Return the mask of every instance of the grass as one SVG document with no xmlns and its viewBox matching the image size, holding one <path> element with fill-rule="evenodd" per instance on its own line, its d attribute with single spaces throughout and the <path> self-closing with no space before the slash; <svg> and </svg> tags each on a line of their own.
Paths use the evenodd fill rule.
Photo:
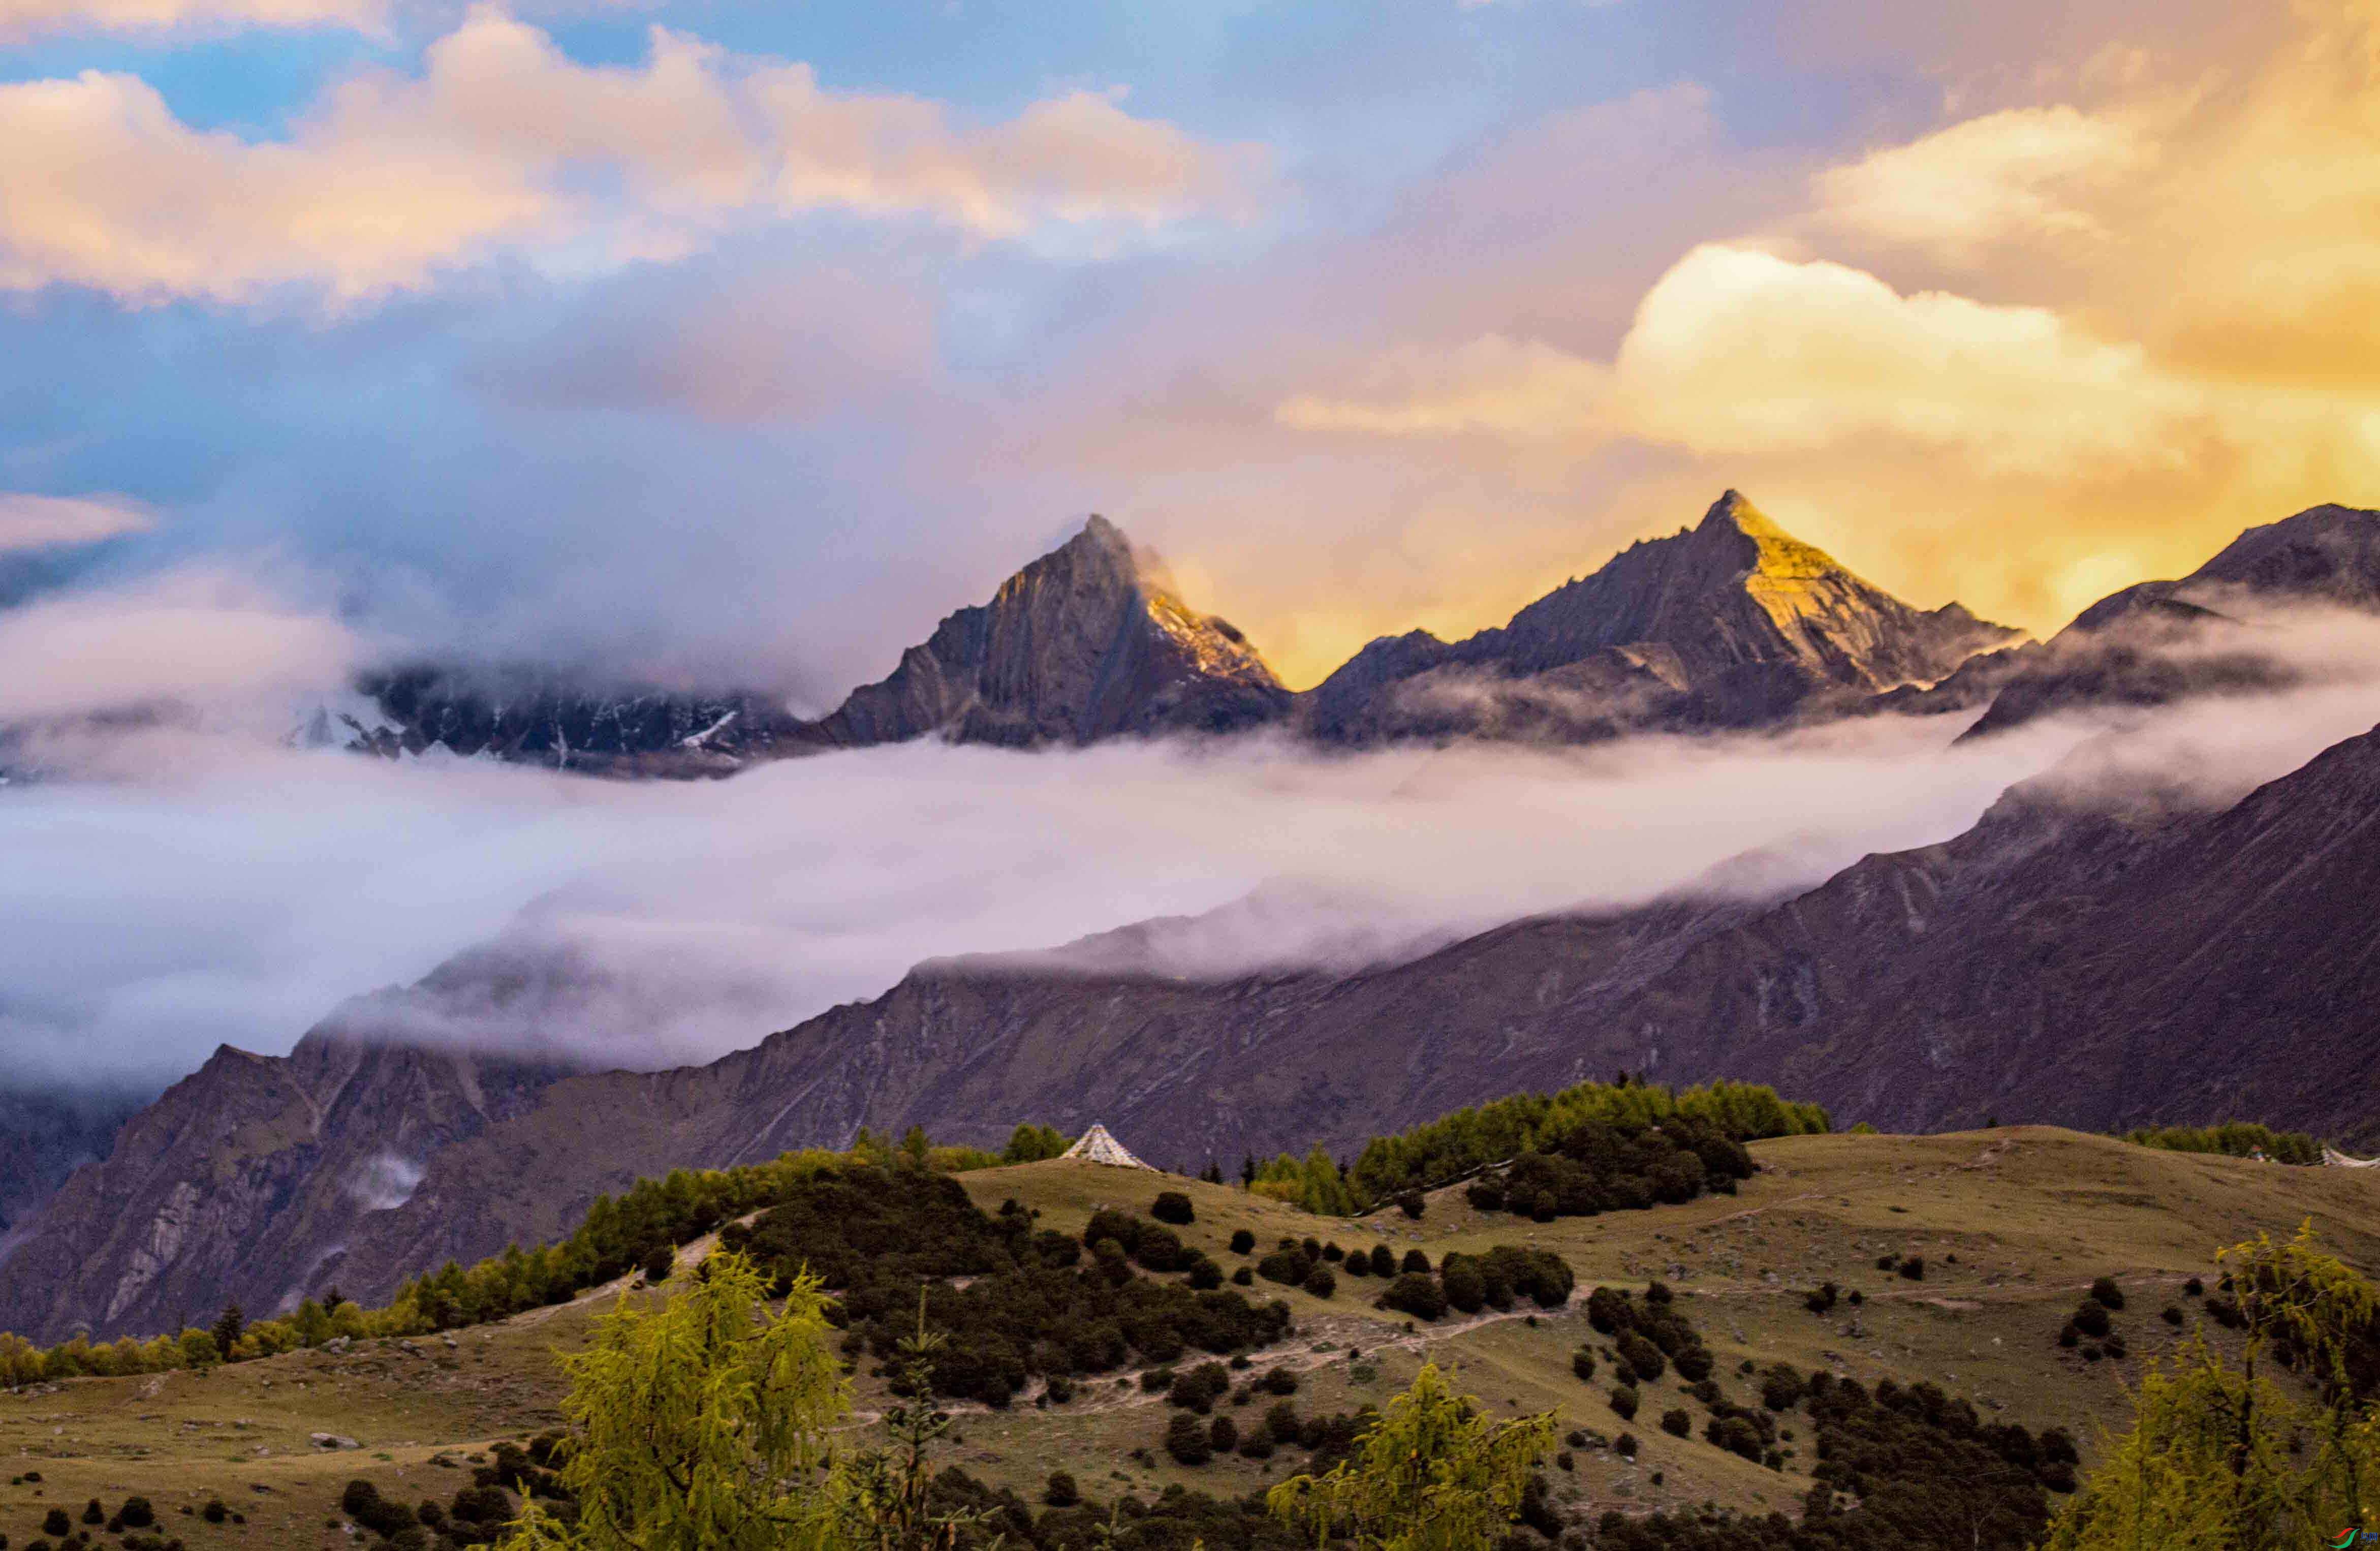
<svg viewBox="0 0 2380 1551">
<path fill-rule="evenodd" d="M 2129 1414 L 2128 1387 L 2148 1360 L 2202 1330 L 2226 1340 L 2180 1288 L 2193 1274 L 2212 1281 L 2215 1251 L 2262 1231 L 2283 1237 L 2309 1219 L 2329 1251 L 2368 1273 L 2380 1272 L 2380 1180 L 2364 1174 L 2151 1150 L 2047 1127 L 1932 1137 L 1808 1136 L 1755 1144 L 1764 1171 L 1731 1198 L 1542 1225 L 1472 1211 L 1455 1191 L 1435 1194 L 1419 1224 L 1391 1210 L 1362 1222 L 1318 1218 L 1232 1189 L 1062 1160 L 970 1174 L 961 1183 L 988 1210 L 1013 1195 L 1058 1230 L 1077 1231 L 1099 1205 L 1145 1211 L 1160 1188 L 1184 1190 L 1198 1216 L 1181 1235 L 1234 1270 L 1230 1234 L 1245 1227 L 1263 1251 L 1282 1236 L 1442 1252 L 1512 1241 L 1555 1249 L 1575 1268 L 1582 1288 L 1666 1279 L 1720 1361 L 1717 1376 L 1732 1398 L 1752 1400 L 1739 1361 L 1938 1384 L 2002 1420 L 2070 1428 L 2088 1457 Z M 455 1337 L 303 1353 L 206 1373 L 84 1380 L 0 1397 L 0 1480 L 38 1469 L 42 1485 L 0 1486 L 0 1533 L 26 1545 L 47 1508 L 143 1493 L 191 1548 L 352 1545 L 325 1523 L 346 1480 L 364 1474 L 392 1496 L 446 1498 L 468 1480 L 468 1455 L 555 1424 L 560 1393 L 552 1353 L 577 1345 L 613 1291 Z M 1386 1399 L 1434 1360 L 1500 1416 L 1546 1410 L 1608 1440 L 1626 1426 L 1642 1443 L 1633 1465 L 1600 1447 L 1573 1450 L 1575 1470 L 1552 1473 L 1558 1500 L 1575 1511 L 1703 1502 L 1792 1512 L 1811 1458 L 1806 1426 L 1783 1473 L 1659 1430 L 1659 1412 L 1677 1405 L 1704 1419 L 1672 1374 L 1643 1389 L 1643 1411 L 1625 1425 L 1609 1409 L 1609 1362 L 1590 1387 L 1571 1374 L 1572 1350 L 1604 1344 L 1574 1312 L 1416 1328 L 1368 1306 L 1378 1282 L 1343 1276 L 1329 1301 L 1259 1280 L 1250 1291 L 1291 1303 L 1296 1335 L 1255 1363 L 1301 1369 L 1300 1411 L 1327 1412 Z M 1220 1494 L 1261 1489 L 1300 1468 L 1304 1451 L 1180 1468 L 1158 1446 L 1171 1411 L 1111 1376 L 1084 1384 L 1069 1407 L 963 1415 L 951 1462 L 1033 1496 L 1059 1460 L 1098 1498 L 1179 1483 Z M 2092 1278 L 2105 1273 L 2125 1285 L 2127 1360 L 2087 1364 L 2053 1337 Z M 1804 1310 L 1803 1294 L 1828 1279 L 1864 1296 L 1822 1318 Z M 177 1511 L 218 1496 L 249 1522 L 212 1526 Z M 1886 1252 L 1925 1256 L 1923 1282 L 1876 1268 Z M 317 1431 L 356 1439 L 363 1447 L 325 1452 L 309 1439 Z M 2189 1314 L 2179 1331 L 2155 1316 L 2170 1301 Z M 863 1377 L 856 1403 L 870 1412 L 881 1397 Z"/>
</svg>

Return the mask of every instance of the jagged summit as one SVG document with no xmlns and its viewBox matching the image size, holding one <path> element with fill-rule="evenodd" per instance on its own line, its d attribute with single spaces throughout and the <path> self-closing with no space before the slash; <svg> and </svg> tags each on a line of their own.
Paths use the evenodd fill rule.
<svg viewBox="0 0 2380 1551">
<path fill-rule="evenodd" d="M 1238 629 L 1184 602 L 1162 562 L 1102 517 L 1092 516 L 1076 535 L 1004 580 L 989 603 L 949 615 L 925 643 L 908 649 L 891 677 L 856 690 L 833 714 L 805 727 L 803 738 L 820 747 L 849 747 L 899 741 L 931 734 L 960 741 L 1019 747 L 1087 742 L 1115 735 L 1230 731 L 1274 720 L 1289 706 L 1288 691 Z"/>
<path fill-rule="evenodd" d="M 1478 734 L 1579 739 L 1647 727 L 1757 726 L 1794 716 L 1817 697 L 1863 697 L 1945 677 L 1973 654 L 2005 643 L 2019 633 L 1979 620 L 1959 605 L 1922 612 L 1857 577 L 1826 553 L 1785 531 L 1737 491 L 1729 489 L 1694 527 L 1632 545 L 1593 574 L 1572 580 L 1521 610 L 1506 626 L 1451 645 L 1419 634 L 1374 642 L 1308 697 L 1309 723 L 1320 737 L 1349 739 Z"/>
</svg>

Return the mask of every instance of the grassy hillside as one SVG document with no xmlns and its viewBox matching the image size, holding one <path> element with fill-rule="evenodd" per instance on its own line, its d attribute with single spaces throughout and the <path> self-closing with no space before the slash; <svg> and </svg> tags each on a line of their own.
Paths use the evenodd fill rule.
<svg viewBox="0 0 2380 1551">
<path fill-rule="evenodd" d="M 1301 1411 L 1344 1411 L 1402 1388 L 1424 1359 L 1437 1359 L 1500 1415 L 1557 1409 L 1566 1428 L 1616 1435 L 1608 1362 L 1591 1386 L 1572 1375 L 1570 1353 L 1593 1337 L 1579 1308 L 1590 1288 L 1663 1278 L 1709 1344 L 1730 1398 L 1751 1398 L 1736 1364 L 1747 1359 L 1874 1379 L 1930 1380 L 2002 1420 L 2070 1429 L 2092 1456 L 2100 1429 L 2129 1414 L 2125 1386 L 2147 1359 L 2209 1322 L 2180 1287 L 2223 1245 L 2311 1220 L 2329 1249 L 2366 1273 L 2380 1271 L 2380 1181 L 2366 1174 L 2153 1150 L 2045 1127 L 1928 1137 L 1811 1135 L 1755 1144 L 1763 1172 L 1731 1197 L 1542 1224 L 1473 1210 L 1457 1189 L 1435 1193 L 1418 1223 L 1390 1208 L 1360 1222 L 1318 1217 L 1236 1190 L 1061 1160 L 969 1173 L 960 1182 L 989 1211 L 1014 1196 L 1052 1228 L 1075 1233 L 1101 1205 L 1145 1212 L 1161 1187 L 1185 1191 L 1198 1216 L 1179 1233 L 1231 1270 L 1252 1261 L 1228 1249 L 1234 1229 L 1250 1229 L 1261 1252 L 1282 1236 L 1441 1253 L 1509 1243 L 1556 1250 L 1579 1275 L 1572 1307 L 1418 1325 L 1368 1306 L 1382 1284 L 1343 1276 L 1328 1301 L 1259 1280 L 1253 1290 L 1292 1304 L 1296 1335 L 1256 1363 L 1299 1370 Z M 0 1485 L 0 1533 L 22 1548 L 49 1508 L 144 1493 L 191 1548 L 348 1545 L 334 1504 L 346 1480 L 364 1474 L 393 1497 L 451 1496 L 485 1445 L 552 1426 L 559 1392 L 551 1353 L 577 1343 L 617 1289 L 445 1337 L 300 1352 L 212 1371 L 72 1382 L 0 1396 L 0 1482 L 32 1470 L 42 1481 Z M 1255 1489 L 1303 1465 L 1298 1451 L 1181 1468 L 1158 1446 L 1171 1411 L 1127 1377 L 1087 1381 L 1069 1406 L 967 1416 L 953 1460 L 988 1482 L 1035 1491 L 1050 1469 L 1066 1468 L 1100 1498 L 1178 1481 L 1220 1494 Z M 1673 1374 L 1645 1387 L 1634 1464 L 1600 1447 L 1574 1447 L 1556 1496 L 1569 1509 L 1701 1502 L 1786 1508 L 1805 1486 L 1806 1446 L 1781 1474 L 1658 1427 L 1660 1411 L 1687 1402 Z M 2129 1296 L 2117 1322 L 2131 1355 L 2091 1364 L 2053 1339 L 2090 1280 L 2113 1275 Z M 1802 1298 L 1828 1279 L 1864 1297 L 1816 1316 Z M 1924 1256 L 1922 1282 L 1876 1268 L 1885 1254 Z M 249 1521 L 209 1524 L 196 1512 L 216 1496 Z M 358 1440 L 357 1449 L 317 1447 L 314 1432 Z M 2169 1302 L 2186 1312 L 2179 1327 L 2157 1317 Z M 863 1376 L 862 1411 L 881 1393 Z"/>
</svg>

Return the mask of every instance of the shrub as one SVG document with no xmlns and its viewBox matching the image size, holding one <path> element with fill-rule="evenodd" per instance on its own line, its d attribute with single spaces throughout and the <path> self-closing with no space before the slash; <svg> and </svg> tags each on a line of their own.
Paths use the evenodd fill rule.
<svg viewBox="0 0 2380 1551">
<path fill-rule="evenodd" d="M 1336 1279 L 1330 1271 L 1322 1265 L 1316 1265 L 1299 1285 L 1307 1294 L 1318 1299 L 1330 1299 L 1334 1295 L 1336 1288 Z"/>
<path fill-rule="evenodd" d="M 1763 1374 L 1761 1386 L 1762 1404 L 1771 1411 L 1782 1412 L 1797 1407 L 1803 1398 L 1805 1387 L 1803 1376 L 1790 1365 L 1780 1362 L 1771 1365 Z"/>
<path fill-rule="evenodd" d="M 81 1516 L 81 1521 L 88 1525 L 97 1525 L 105 1523 L 108 1516 L 98 1499 L 93 1497 L 88 1503 Z"/>
<path fill-rule="evenodd" d="M 1047 1479 L 1042 1499 L 1049 1507 L 1064 1508 L 1075 1506 L 1081 1501 L 1078 1484 L 1070 1473 L 1062 1471 L 1052 1472 Z"/>
<path fill-rule="evenodd" d="M 1207 1430 L 1191 1413 L 1177 1413 L 1168 1427 L 1164 1441 L 1165 1449 L 1174 1460 L 1184 1466 L 1204 1465 L 1212 1457 Z"/>
<path fill-rule="evenodd" d="M 1407 1249 L 1397 1269 L 1403 1274 L 1427 1275 L 1433 1270 L 1427 1255 L 1418 1249 Z"/>
<path fill-rule="evenodd" d="M 2088 1295 L 2111 1311 L 2121 1311 L 2125 1305 L 2125 1298 L 2119 1285 L 2109 1276 L 2102 1276 L 2092 1281 Z"/>
<path fill-rule="evenodd" d="M 1316 1266 L 1301 1249 L 1286 1248 L 1274 1251 L 1260 1259 L 1256 1266 L 1257 1274 L 1269 1280 L 1287 1286 L 1300 1285 Z"/>
<path fill-rule="evenodd" d="M 1485 1280 L 1469 1258 L 1450 1254 L 1439 1275 L 1446 1302 L 1455 1311 L 1465 1313 L 1476 1313 L 1485 1306 L 1487 1294 Z"/>
<path fill-rule="evenodd" d="M 1572 1352 L 1572 1364 L 1575 1376 L 1583 1382 L 1593 1382 L 1597 1369 L 1596 1359 L 1591 1349 L 1583 1346 Z"/>
<path fill-rule="evenodd" d="M 1204 1415 L 1210 1410 L 1213 1403 L 1230 1391 L 1231 1386 L 1227 1372 L 1220 1362 L 1207 1362 L 1177 1375 L 1167 1388 L 1167 1403 Z"/>
<path fill-rule="evenodd" d="M 1878 1257 L 1876 1263 L 1876 1268 L 1880 1271 L 1890 1271 L 1896 1268 L 1899 1259 L 1897 1254 L 1888 1253 Z"/>
<path fill-rule="evenodd" d="M 2182 1312 L 2178 1306 L 2168 1305 L 2161 1312 L 2160 1318 L 2168 1325 L 2178 1326 L 2184 1323 L 2184 1316 Z"/>
<path fill-rule="evenodd" d="M 1690 1437 L 1692 1430 L 1692 1419 L 1689 1412 L 1682 1409 L 1673 1409 L 1664 1412 L 1661 1419 L 1661 1426 L 1665 1432 L 1681 1438 Z"/>
<path fill-rule="evenodd" d="M 649 1284 L 657 1286 L 668 1280 L 674 1270 L 675 1257 L 674 1247 L 664 1246 L 654 1249 L 646 1258 L 641 1267 L 643 1278 Z"/>
<path fill-rule="evenodd" d="M 1436 1278 L 1424 1272 L 1406 1272 L 1396 1276 L 1378 1301 L 1380 1307 L 1404 1313 L 1424 1321 L 1434 1321 L 1446 1312 L 1446 1301 Z"/>
<path fill-rule="evenodd" d="M 1284 1397 L 1296 1393 L 1301 1385 L 1297 1374 L 1285 1367 L 1276 1366 L 1267 1372 L 1257 1383 L 1257 1387 L 1269 1394 Z"/>
<path fill-rule="evenodd" d="M 1060 1405 L 1070 1403 L 1075 1396 L 1075 1386 L 1073 1380 L 1065 1374 L 1051 1374 L 1047 1381 L 1045 1397 L 1050 1404 Z"/>
<path fill-rule="evenodd" d="M 2204 1281 L 2194 1275 L 2184 1283 L 2183 1289 L 2185 1295 L 2194 1299 L 2204 1295 Z"/>
<path fill-rule="evenodd" d="M 1373 1276 L 1384 1278 L 1393 1276 L 1398 1269 L 1395 1256 L 1390 1247 L 1384 1243 L 1374 1246 L 1369 1255 L 1369 1269 Z"/>
<path fill-rule="evenodd" d="M 1366 1277 L 1370 1276 L 1370 1263 L 1368 1254 L 1361 1252 L 1348 1253 L 1343 1262 L 1343 1271 L 1351 1276 Z"/>
<path fill-rule="evenodd" d="M 156 1521 L 153 1507 L 149 1499 L 144 1496 L 135 1496 L 128 1498 L 116 1516 L 128 1528 L 141 1529 L 152 1527 Z"/>
<path fill-rule="evenodd" d="M 1216 1416 L 1208 1426 L 1208 1438 L 1211 1451 L 1218 1456 L 1235 1452 L 1239 1441 L 1237 1424 L 1227 1415 Z"/>
<path fill-rule="evenodd" d="M 1637 1412 L 1640 1403 L 1639 1392 L 1633 1386 L 1624 1385 L 1612 1389 L 1609 1398 L 1610 1408 L 1624 1421 L 1633 1421 Z"/>
<path fill-rule="evenodd" d="M 65 1536 L 73 1533 L 72 1520 L 63 1508 L 52 1508 L 45 1514 L 42 1524 L 43 1533 L 54 1536 Z M 212 1519 L 210 1522 L 220 1522 L 220 1519 Z"/>
<path fill-rule="evenodd" d="M 229 1509 L 220 1497 L 210 1498 L 200 1510 L 200 1517 L 210 1524 L 223 1524 L 229 1516 Z"/>
<path fill-rule="evenodd" d="M 1714 1416 L 1706 1425 L 1705 1434 L 1706 1440 L 1744 1459 L 1758 1462 L 1765 1447 L 1758 1429 L 1743 1416 Z"/>
<path fill-rule="evenodd" d="M 1150 1208 L 1149 1215 L 1158 1221 L 1178 1227 L 1188 1225 L 1195 1221 L 1195 1213 L 1192 1203 L 1185 1193 L 1176 1191 L 1167 1191 L 1159 1193 Z"/>
<path fill-rule="evenodd" d="M 1648 1383 L 1658 1380 L 1666 1369 L 1666 1361 L 1658 1347 L 1644 1337 L 1632 1330 L 1621 1333 L 1617 1339 L 1616 1348 L 1621 1361 L 1641 1381 Z"/>
<path fill-rule="evenodd" d="M 1836 1305 L 1840 1295 L 1840 1290 L 1835 1283 L 1828 1281 L 1820 1288 L 1808 1294 L 1805 1299 L 1805 1307 L 1813 1313 L 1822 1315 L 1829 1313 Z"/>
<path fill-rule="evenodd" d="M 1622 1431 L 1614 1441 L 1613 1446 L 1615 1452 L 1624 1458 L 1634 1459 L 1639 1451 L 1639 1442 L 1632 1433 Z"/>
<path fill-rule="evenodd" d="M 1426 1206 L 1425 1198 L 1419 1191 L 1410 1189 L 1397 1193 L 1395 1203 L 1405 1217 L 1411 1220 L 1419 1220 L 1424 1216 Z"/>
<path fill-rule="evenodd" d="M 1700 1383 L 1707 1381 L 1714 1366 L 1714 1360 L 1706 1348 L 1697 1345 L 1680 1349 L 1672 1360 L 1676 1370 L 1682 1378 L 1690 1383 Z"/>
<path fill-rule="evenodd" d="M 1320 1256 L 1324 1262 L 1334 1264 L 1342 1263 L 1344 1258 L 1344 1252 L 1335 1241 L 1324 1243 Z"/>
<path fill-rule="evenodd" d="M 2081 1338 L 2081 1332 L 2073 1321 L 2070 1320 L 2060 1330 L 2057 1337 L 2058 1345 L 2061 1348 L 2070 1349 L 2078 1346 Z"/>
<path fill-rule="evenodd" d="M 1912 1255 L 1903 1259 L 1898 1268 L 1899 1275 L 1907 1280 L 1919 1281 L 1924 1279 L 1925 1272 L 1924 1257 Z"/>
<path fill-rule="evenodd" d="M 1255 1278 L 1251 1267 L 1244 1265 L 1235 1269 L 1230 1279 L 1233 1285 L 1241 1287 L 1251 1287 Z"/>
<path fill-rule="evenodd" d="M 1303 1424 L 1291 1402 L 1281 1399 L 1267 1411 L 1264 1424 L 1265 1435 L 1277 1444 L 1289 1445 L 1298 1443 L 1303 1434 Z"/>
<path fill-rule="evenodd" d="M 390 1538 L 405 1528 L 418 1524 L 418 1516 L 410 1507 L 383 1498 L 371 1482 L 359 1478 L 349 1481 L 342 1495 L 339 1506 L 350 1520 L 384 1539 Z"/>
<path fill-rule="evenodd" d="M 2095 1338 L 2107 1337 L 2112 1327 L 2108 1308 L 2095 1298 L 2085 1298 L 2075 1309 L 2071 1322 L 2084 1336 Z"/>
<path fill-rule="evenodd" d="M 1229 1246 L 1232 1252 L 1245 1255 L 1251 1252 L 1255 1244 L 1255 1236 L 1251 1230 L 1244 1227 L 1234 1231 L 1230 1240 Z"/>
</svg>

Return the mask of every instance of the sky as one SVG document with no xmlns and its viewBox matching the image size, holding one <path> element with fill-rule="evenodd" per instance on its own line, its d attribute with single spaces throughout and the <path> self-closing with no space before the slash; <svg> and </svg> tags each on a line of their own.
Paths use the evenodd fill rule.
<svg viewBox="0 0 2380 1551">
<path fill-rule="evenodd" d="M 644 788 L 289 752 L 273 739 L 359 667 L 404 656 L 530 661 L 694 687 L 769 690 L 820 711 L 1098 511 L 1165 556 L 1187 598 L 1231 619 L 1300 688 L 1381 633 L 1469 634 L 1638 539 L 1687 526 L 1727 487 L 1889 591 L 2046 633 L 2119 586 L 2190 571 L 2243 529 L 2321 502 L 2380 506 L 2380 0 L 2015 0 L 1984 8 L 1868 0 L 1321 0 L 1310 5 L 304 0 L 0 0 L 0 717 L 127 727 L 92 780 L 13 788 L 0 807 L 0 1036 L 16 1073 L 162 1082 L 219 1042 L 281 1051 L 334 1006 L 494 938 L 597 956 L 618 996 L 574 1013 L 581 1053 L 639 1065 L 716 1054 L 946 953 L 1038 948 L 1152 917 L 1210 914 L 1164 950 L 1208 965 L 1363 957 L 1542 909 L 1643 900 L 1748 852 L 1763 889 L 1959 832 L 2009 784 L 2071 759 L 2086 728 L 1960 751 L 1941 726 L 1566 754 L 1397 751 L 1335 763 L 1253 744 L 1230 762 L 1148 747 L 1035 756 L 923 746 L 801 762 L 710 784 Z M 2380 716 L 2364 637 L 2332 621 L 2310 637 L 2357 660 L 2257 719 L 2183 717 L 2110 787 L 2190 770 L 2231 795 Z M 192 712 L 153 726 L 104 715 L 164 700 Z"/>
<path fill-rule="evenodd" d="M 2324 500 L 2378 504 L 2380 6 L 2018 0 L 1984 15 L 1864 0 L 1782 7 L 1692 0 L 1502 0 L 1177 5 L 418 3 L 414 0 L 0 0 L 0 597 L 50 602 L 67 624 L 130 610 L 151 666 L 301 677 L 393 653 L 542 658 L 671 681 L 750 683 L 825 706 L 1096 509 L 1167 556 L 1193 599 L 1243 627 L 1293 685 L 1311 684 L 1377 633 L 1475 630 L 1635 538 L 1684 526 L 1728 485 L 1886 588 L 2045 632 L 2117 585 L 2191 569 L 2242 528 Z M 111 667 L 94 700 L 141 688 Z"/>
</svg>

